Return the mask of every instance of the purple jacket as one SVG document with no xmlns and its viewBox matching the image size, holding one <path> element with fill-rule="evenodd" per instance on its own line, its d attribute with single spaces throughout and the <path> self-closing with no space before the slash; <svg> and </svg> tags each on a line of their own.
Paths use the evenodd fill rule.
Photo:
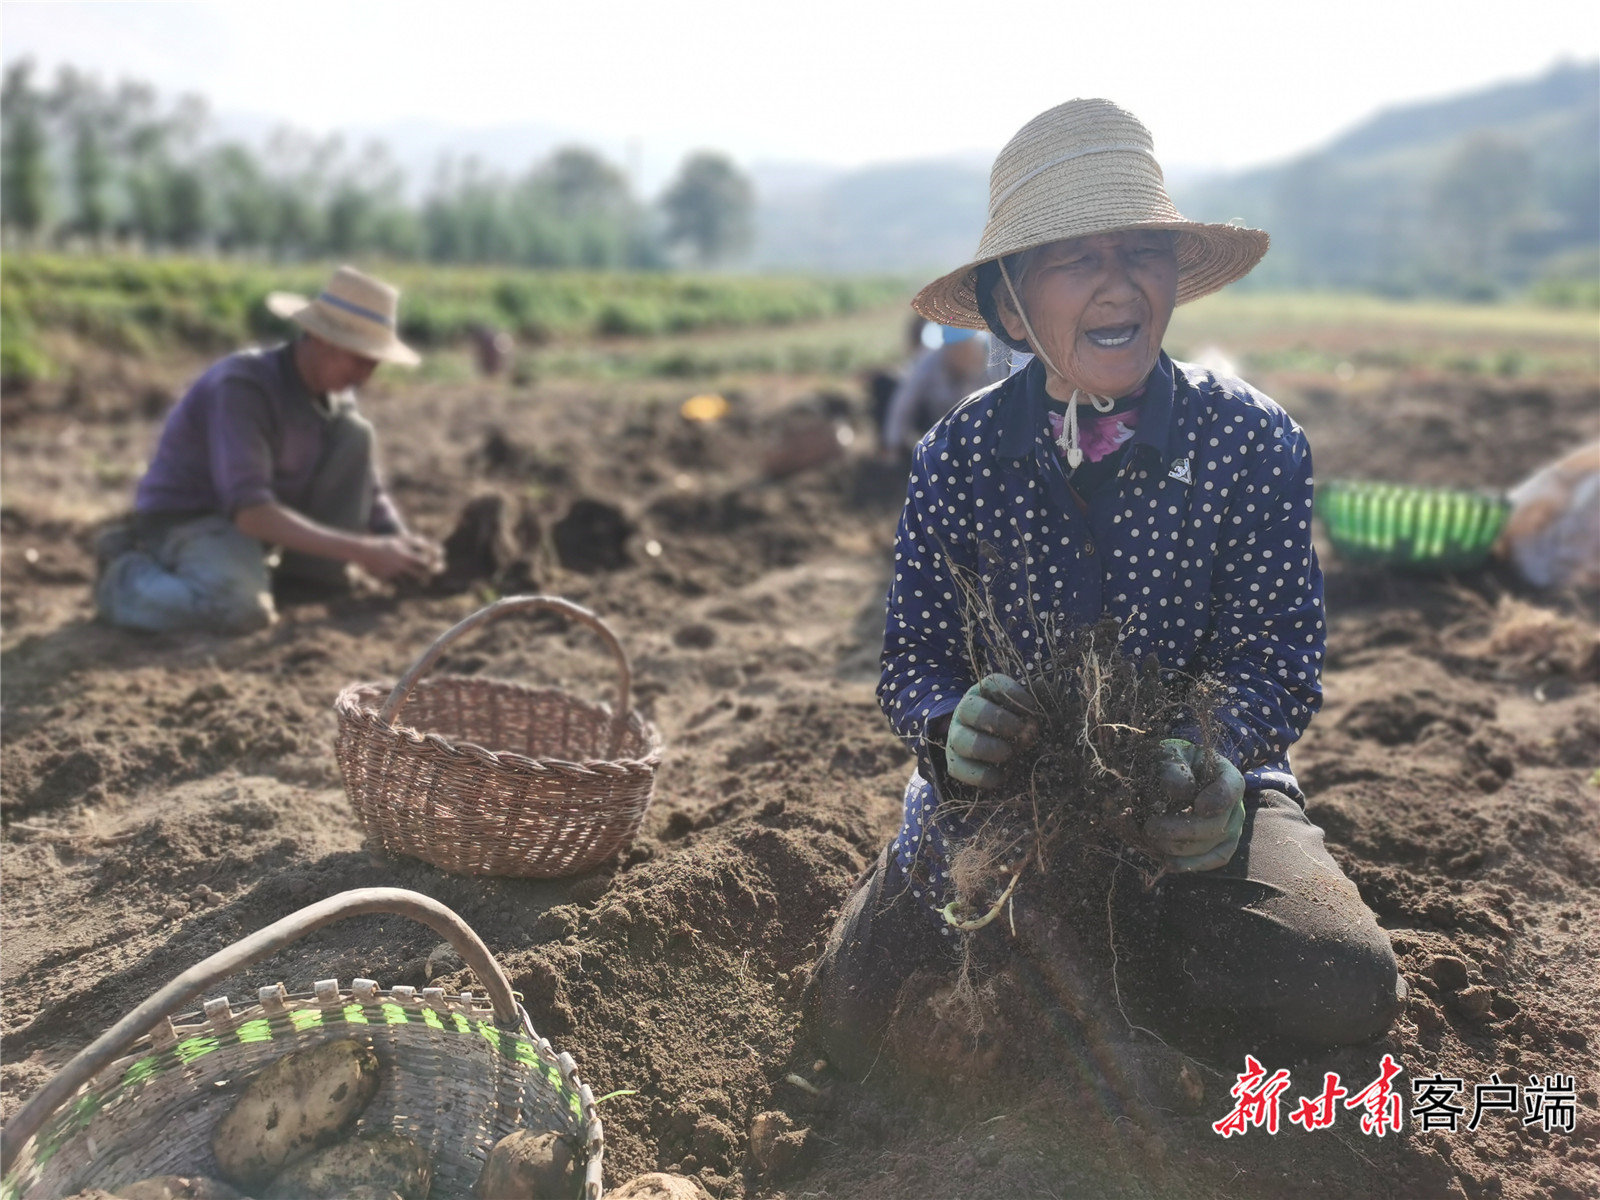
<svg viewBox="0 0 1600 1200">
<path fill-rule="evenodd" d="M 355 407 L 354 393 L 330 394 L 326 408 L 318 404 L 294 366 L 291 344 L 269 350 L 251 349 L 234 354 L 213 365 L 193 384 L 167 418 L 155 455 L 137 489 L 134 509 L 140 513 L 219 513 L 231 517 L 242 508 L 272 501 L 301 511 L 323 455 L 328 423 L 336 416 Z M 374 473 L 370 532 L 388 534 L 404 530 L 398 514 Z"/>
</svg>

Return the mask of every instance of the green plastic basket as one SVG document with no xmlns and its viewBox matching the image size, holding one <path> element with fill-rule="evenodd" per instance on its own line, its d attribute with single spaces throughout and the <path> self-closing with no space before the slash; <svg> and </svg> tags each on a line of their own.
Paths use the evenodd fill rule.
<svg viewBox="0 0 1600 1200">
<path fill-rule="evenodd" d="M 1317 485 L 1315 508 L 1338 555 L 1352 561 L 1431 571 L 1463 570 L 1478 567 L 1487 559 L 1505 523 L 1511 505 L 1502 493 L 1436 488 L 1361 481 L 1336 480 Z"/>
</svg>

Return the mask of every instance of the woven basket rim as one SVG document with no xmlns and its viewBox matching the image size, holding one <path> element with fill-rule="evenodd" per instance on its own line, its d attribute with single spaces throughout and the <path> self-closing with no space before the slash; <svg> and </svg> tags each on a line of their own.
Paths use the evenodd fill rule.
<svg viewBox="0 0 1600 1200">
<path fill-rule="evenodd" d="M 198 1038 L 220 1042 L 204 1053 L 228 1052 L 242 1027 L 271 1018 L 291 1018 L 294 1013 L 342 1011 L 354 1004 L 365 1011 L 392 1004 L 416 1016 L 427 1010 L 440 1015 L 463 1017 L 471 1028 L 460 1026 L 458 1036 L 484 1037 L 500 1060 L 544 1081 L 569 1122 L 588 1159 L 585 1169 L 585 1195 L 600 1195 L 604 1135 L 591 1089 L 579 1076 L 575 1060 L 533 1029 L 519 1003 L 520 1028 L 499 1027 L 493 1005 L 481 991 L 447 992 L 440 988 L 384 987 L 372 980 L 357 978 L 342 986 L 336 978 L 313 983 L 311 990 L 290 992 L 282 982 L 258 989 L 256 998 L 239 997 L 234 1003 L 225 995 L 164 1020 L 129 1044 L 126 1051 L 81 1084 L 71 1098 L 56 1109 L 55 1120 L 93 1096 L 96 1110 L 113 1101 L 130 1083 L 126 1073 L 157 1054 L 170 1054 Z M 0 1183 L 0 1192 L 9 1197 L 25 1195 L 36 1185 L 44 1165 L 31 1158 L 45 1143 L 48 1124 L 29 1139 L 24 1158 L 18 1160 Z M 293 1053 L 298 1045 L 330 1040 L 296 1025 L 282 1052 Z M 531 1062 L 482 1031 L 487 1026 L 533 1051 Z M 46 1163 L 87 1129 L 87 1121 L 76 1130 L 62 1129 L 59 1142 L 45 1156 Z M 405 1021 L 399 1026 L 386 1021 L 381 1026 L 387 1039 L 404 1038 L 401 1029 L 425 1029 L 427 1024 Z M 337 1031 L 319 1021 L 315 1025 L 333 1037 L 354 1035 Z M 464 1115 L 457 1121 L 463 1131 L 471 1124 Z M 390 1069 L 404 1073 L 405 1067 L 391 1062 Z M 169 1063 L 161 1073 L 177 1067 Z"/>
<path fill-rule="evenodd" d="M 108 1091 L 128 1066 L 154 1052 L 193 1036 L 209 1036 L 279 1012 L 322 1010 L 356 1004 L 366 1009 L 387 1003 L 418 1011 L 429 1008 L 438 1013 L 457 1013 L 474 1023 L 498 1026 L 492 1004 L 483 992 L 446 992 L 440 988 L 385 987 L 370 980 L 355 979 L 346 985 L 337 980 L 321 981 L 332 986 L 327 1001 L 313 989 L 289 991 L 283 983 L 261 988 L 257 999 L 218 997 L 206 1003 L 226 1002 L 225 1017 L 216 1020 L 203 1008 L 176 1014 L 134 1041 L 127 1052 L 108 1064 L 80 1089 L 80 1094 L 93 1090 Z M 581 1097 L 582 1084 L 570 1053 L 557 1051 L 547 1038 L 532 1031 L 531 1023 L 517 1030 L 500 1029 L 503 1034 L 529 1044 L 559 1068 L 564 1084 Z M 277 1001 L 269 1006 L 261 997 L 279 988 Z M 519 1003 L 519 1015 L 526 1016 Z"/>
<path fill-rule="evenodd" d="M 360 697 L 365 692 L 385 699 L 393 687 L 376 680 L 345 685 L 334 704 L 340 723 L 359 722 L 366 724 L 372 733 L 417 745 L 432 743 L 452 752 L 466 752 L 488 759 L 491 763 L 535 774 L 553 769 L 610 774 L 619 769 L 656 771 L 663 760 L 664 741 L 658 727 L 636 707 L 628 713 L 629 727 L 636 725 L 646 744 L 648 752 L 641 757 L 565 759 L 552 756 L 536 758 L 508 750 L 498 750 L 465 739 L 453 740 L 437 733 L 423 731 L 401 721 L 392 726 L 380 722 L 380 706 L 363 704 Z M 609 716 L 612 707 L 603 702 L 585 700 L 561 688 L 536 687 L 488 676 L 436 675 L 417 683 L 417 691 L 447 681 L 483 683 L 528 697 L 556 697 L 567 704 Z"/>
</svg>

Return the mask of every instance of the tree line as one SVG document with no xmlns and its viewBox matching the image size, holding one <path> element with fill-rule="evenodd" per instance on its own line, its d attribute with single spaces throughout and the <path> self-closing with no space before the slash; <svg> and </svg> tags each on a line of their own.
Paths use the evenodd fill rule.
<svg viewBox="0 0 1600 1200">
<path fill-rule="evenodd" d="M 409 199 L 404 172 L 381 142 L 352 149 L 336 134 L 322 139 L 285 129 L 258 146 L 216 137 L 205 101 L 193 95 L 167 101 L 150 84 L 127 80 L 114 85 L 66 66 L 48 87 L 38 79 L 36 64 L 25 58 L 6 67 L 0 91 L 0 226 L 9 241 L 32 245 L 123 244 L 155 249 L 264 255 L 276 259 L 369 255 L 440 262 L 513 264 L 532 267 L 654 269 L 687 260 L 703 266 L 726 263 L 748 250 L 753 232 L 754 188 L 729 158 L 716 152 L 692 153 L 653 204 L 637 197 L 626 174 L 587 147 L 563 147 L 514 178 L 474 161 L 442 160 L 421 199 Z"/>
</svg>

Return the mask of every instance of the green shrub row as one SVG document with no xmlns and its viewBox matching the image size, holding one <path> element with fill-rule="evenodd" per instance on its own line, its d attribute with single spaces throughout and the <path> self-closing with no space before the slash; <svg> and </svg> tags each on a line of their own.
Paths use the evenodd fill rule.
<svg viewBox="0 0 1600 1200">
<path fill-rule="evenodd" d="M 659 273 L 591 273 L 393 265 L 374 268 L 402 289 L 401 335 L 423 349 L 459 342 L 477 327 L 507 330 L 526 344 L 560 338 L 654 337 L 702 330 L 781 326 L 848 314 L 903 299 L 907 287 L 899 280 L 748 276 L 702 276 Z M 242 342 L 282 335 L 285 326 L 263 306 L 267 292 L 284 289 L 312 295 L 329 273 L 325 265 L 268 266 L 263 264 L 182 259 L 99 258 L 11 253 L 0 264 L 0 342 L 5 380 L 16 383 L 48 374 L 49 364 L 38 335 L 57 330 L 132 354 L 178 345 L 212 353 Z"/>
</svg>

